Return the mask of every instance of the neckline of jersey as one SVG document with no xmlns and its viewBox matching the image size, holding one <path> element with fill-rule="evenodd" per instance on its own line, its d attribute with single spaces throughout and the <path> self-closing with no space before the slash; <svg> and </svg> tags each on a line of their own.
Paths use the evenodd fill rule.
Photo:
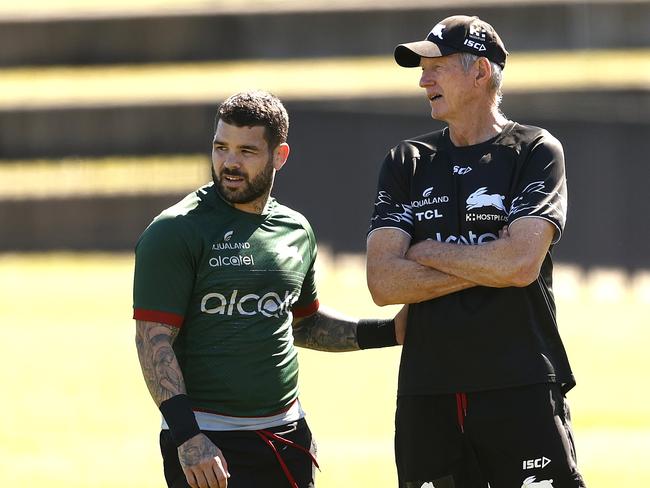
<svg viewBox="0 0 650 488">
<path fill-rule="evenodd" d="M 509 135 L 516 125 L 516 121 L 508 120 L 502 131 L 491 138 L 485 141 L 476 144 L 465 146 L 455 146 L 451 140 L 449 133 L 449 128 L 445 127 L 443 130 L 444 140 L 449 150 L 461 152 L 469 152 L 477 150 L 493 144 L 505 136 Z"/>
</svg>

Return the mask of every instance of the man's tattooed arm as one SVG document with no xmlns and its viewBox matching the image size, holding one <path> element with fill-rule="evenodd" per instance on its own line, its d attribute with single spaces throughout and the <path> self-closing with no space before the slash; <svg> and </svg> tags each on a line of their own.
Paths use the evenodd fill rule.
<svg viewBox="0 0 650 488">
<path fill-rule="evenodd" d="M 360 350 L 357 339 L 357 327 L 358 321 L 353 319 L 347 318 L 330 309 L 326 309 L 322 306 L 317 312 L 310 316 L 303 319 L 294 320 L 293 331 L 294 341 L 297 346 L 324 351 L 333 352 L 339 352 Z"/>
<path fill-rule="evenodd" d="M 172 348 L 172 344 L 178 333 L 179 329 L 164 324 L 137 320 L 136 325 L 136 346 L 143 375 L 148 388 L 157 406 L 167 399 L 179 394 L 186 393 L 185 386 L 181 370 L 174 352 Z"/>
<path fill-rule="evenodd" d="M 160 323 L 141 321 L 136 321 L 136 346 L 144 378 L 148 388 L 157 406 L 174 396 L 187 393 L 179 364 L 171 345 L 178 334 L 179 329 Z M 184 442 L 178 449 L 178 458 L 188 483 L 192 486 L 196 486 L 196 479 L 211 479 L 216 477 L 218 484 L 210 484 L 210 486 L 226 486 L 227 468 L 227 463 L 221 451 L 201 432 Z"/>
</svg>

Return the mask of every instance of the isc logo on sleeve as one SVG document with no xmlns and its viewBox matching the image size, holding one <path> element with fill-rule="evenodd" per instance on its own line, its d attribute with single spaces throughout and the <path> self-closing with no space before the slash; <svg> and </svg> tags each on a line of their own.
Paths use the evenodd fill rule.
<svg viewBox="0 0 650 488">
<path fill-rule="evenodd" d="M 552 461 L 544 456 L 540 458 L 532 459 L 523 461 L 523 469 L 526 470 L 540 468 L 544 468 Z"/>
</svg>

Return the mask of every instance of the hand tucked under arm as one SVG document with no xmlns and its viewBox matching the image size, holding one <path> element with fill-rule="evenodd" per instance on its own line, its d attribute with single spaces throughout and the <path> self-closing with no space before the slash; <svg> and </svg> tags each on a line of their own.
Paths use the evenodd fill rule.
<svg viewBox="0 0 650 488">
<path fill-rule="evenodd" d="M 552 241 L 555 229 L 551 223 L 541 218 L 526 218 L 515 221 L 507 230 L 500 232 L 500 238 L 482 245 L 461 245 L 428 240 L 414 245 L 406 252 L 406 257 L 420 264 L 484 286 L 494 287 L 527 286 L 537 278 L 543 261 Z"/>
<path fill-rule="evenodd" d="M 411 241 L 410 236 L 396 229 L 387 228 L 374 231 L 368 238 L 367 247 L 367 281 L 370 292 L 375 303 L 380 306 L 392 304 L 405 304 L 416 303 L 453 293 L 477 285 L 471 281 L 421 264 L 405 256 Z"/>
</svg>

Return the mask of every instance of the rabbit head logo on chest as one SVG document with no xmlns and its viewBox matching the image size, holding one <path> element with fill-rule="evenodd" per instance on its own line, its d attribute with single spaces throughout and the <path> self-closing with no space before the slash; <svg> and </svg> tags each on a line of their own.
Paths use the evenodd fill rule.
<svg viewBox="0 0 650 488">
<path fill-rule="evenodd" d="M 504 203 L 505 196 L 498 194 L 487 194 L 487 187 L 481 187 L 468 196 L 466 201 L 467 205 L 467 210 L 478 208 L 491 206 L 503 211 L 507 212 Z"/>
</svg>

